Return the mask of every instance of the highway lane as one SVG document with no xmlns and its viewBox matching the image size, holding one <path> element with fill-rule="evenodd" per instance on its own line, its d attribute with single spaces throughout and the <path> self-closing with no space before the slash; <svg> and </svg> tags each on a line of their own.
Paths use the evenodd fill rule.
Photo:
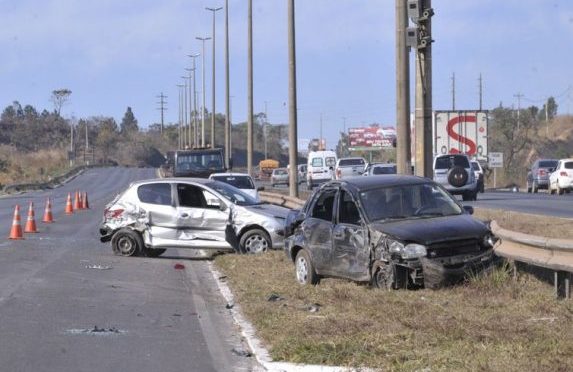
<svg viewBox="0 0 573 372">
<path fill-rule="evenodd" d="M 23 205 L 32 199 L 36 204 L 36 220 L 40 233 L 26 235 L 23 241 L 0 240 L 0 370 L 12 371 L 250 371 L 257 367 L 252 359 L 234 354 L 231 349 L 246 350 L 205 261 L 189 251 L 169 250 L 163 258 L 135 258 L 114 256 L 110 246 L 99 242 L 98 227 L 105 204 L 132 181 L 156 176 L 153 169 L 106 168 L 89 170 L 69 183 L 56 189 L 0 198 L 0 221 L 8 237 L 14 203 Z M 67 193 L 77 189 L 89 191 L 91 209 L 66 217 L 63 212 Z M 54 224 L 46 225 L 39 222 L 46 196 L 54 197 Z M 185 266 L 183 270 L 174 269 L 177 262 Z"/>
</svg>

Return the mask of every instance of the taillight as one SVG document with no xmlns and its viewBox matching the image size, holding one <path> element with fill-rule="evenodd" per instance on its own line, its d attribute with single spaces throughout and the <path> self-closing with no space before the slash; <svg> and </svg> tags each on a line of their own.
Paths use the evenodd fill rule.
<svg viewBox="0 0 573 372">
<path fill-rule="evenodd" d="M 104 211 L 104 215 L 106 219 L 112 219 L 120 217 L 123 214 L 124 210 L 125 209 L 115 209 L 113 210 L 107 209 Z"/>
<path fill-rule="evenodd" d="M 337 179 L 340 179 L 341 177 L 341 170 L 339 169 L 336 170 L 336 175 Z"/>
<path fill-rule="evenodd" d="M 564 171 L 561 171 L 560 173 L 560 177 L 561 176 L 567 177 L 568 175 L 568 173 Z"/>
<path fill-rule="evenodd" d="M 544 176 L 546 175 L 546 171 L 543 169 L 539 169 L 538 171 L 538 175 L 540 176 Z"/>
</svg>

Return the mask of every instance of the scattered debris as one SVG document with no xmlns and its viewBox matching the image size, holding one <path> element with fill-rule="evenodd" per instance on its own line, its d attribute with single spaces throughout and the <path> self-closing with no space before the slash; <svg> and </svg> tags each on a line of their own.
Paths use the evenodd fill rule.
<svg viewBox="0 0 573 372">
<path fill-rule="evenodd" d="M 314 303 L 306 306 L 306 310 L 312 313 L 315 313 L 319 311 L 321 306 L 320 304 L 316 303 Z"/>
<path fill-rule="evenodd" d="M 233 348 L 231 351 L 235 354 L 242 357 L 251 357 L 252 355 L 252 353 L 246 350 L 242 349 Z"/>
<path fill-rule="evenodd" d="M 70 329 L 66 331 L 67 333 L 74 334 L 100 335 L 104 336 L 107 335 L 122 334 L 127 333 L 127 331 L 121 330 L 114 327 L 108 328 L 99 328 L 97 325 L 92 328 L 86 329 Z"/>
<path fill-rule="evenodd" d="M 218 279 L 221 281 L 225 281 L 227 278 L 227 276 L 225 275 L 221 275 L 223 276 L 219 276 Z"/>
<path fill-rule="evenodd" d="M 280 301 L 286 299 L 280 296 L 280 295 L 276 293 L 272 293 L 267 297 L 267 301 L 271 302 L 275 302 Z"/>
<path fill-rule="evenodd" d="M 542 321 L 546 321 L 550 323 L 552 323 L 558 319 L 557 317 L 543 317 L 539 318 L 531 318 L 527 320 L 533 322 Z"/>
<path fill-rule="evenodd" d="M 85 268 L 88 269 L 105 270 L 113 269 L 112 268 L 112 266 L 104 265 L 86 265 Z"/>
<path fill-rule="evenodd" d="M 172 313 L 172 316 L 177 317 L 181 317 L 182 315 L 178 313 L 174 313 L 173 315 Z"/>
<path fill-rule="evenodd" d="M 230 302 L 226 304 L 226 309 L 232 309 L 234 307 L 234 303 Z"/>
</svg>

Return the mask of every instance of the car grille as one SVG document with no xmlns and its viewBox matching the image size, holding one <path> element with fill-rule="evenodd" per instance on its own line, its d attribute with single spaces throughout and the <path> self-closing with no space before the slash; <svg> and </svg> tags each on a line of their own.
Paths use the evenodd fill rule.
<svg viewBox="0 0 573 372">
<path fill-rule="evenodd" d="M 474 253 L 479 253 L 481 248 L 477 239 L 465 239 L 463 240 L 458 240 L 443 242 L 436 243 L 428 245 L 427 253 L 427 257 L 431 258 L 446 257 Z"/>
</svg>

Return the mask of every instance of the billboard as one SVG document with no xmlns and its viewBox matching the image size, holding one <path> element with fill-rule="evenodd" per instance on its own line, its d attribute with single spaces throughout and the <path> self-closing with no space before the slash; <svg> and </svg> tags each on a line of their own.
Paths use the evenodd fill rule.
<svg viewBox="0 0 573 372">
<path fill-rule="evenodd" d="M 349 148 L 350 151 L 379 150 L 383 148 L 392 148 L 392 143 L 396 136 L 396 131 L 394 127 L 390 126 L 385 126 L 383 127 L 377 124 L 367 127 L 351 128 L 348 130 Z"/>
<path fill-rule="evenodd" d="M 481 160 L 487 160 L 488 150 L 488 116 L 486 111 L 436 111 L 434 114 L 434 126 L 433 130 L 434 138 L 434 155 L 457 153 L 463 153 Z"/>
</svg>

